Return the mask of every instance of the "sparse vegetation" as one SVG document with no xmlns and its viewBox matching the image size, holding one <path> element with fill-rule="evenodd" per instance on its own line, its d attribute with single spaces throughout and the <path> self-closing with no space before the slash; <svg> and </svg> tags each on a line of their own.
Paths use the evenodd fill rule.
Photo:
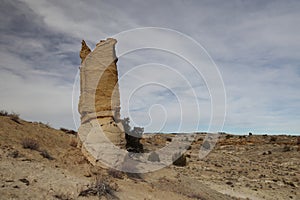
<svg viewBox="0 0 300 200">
<path fill-rule="evenodd" d="M 13 121 L 20 124 L 19 119 L 19 114 L 12 112 L 14 113 L 12 113 L 8 115 L 12 121 Z"/>
<path fill-rule="evenodd" d="M 19 114 L 15 113 L 16 112 L 8 113 L 7 111 L 3 110 L 0 111 L 0 116 L 6 116 L 10 117 L 11 120 L 15 122 L 20 124 L 19 120 L 20 118 L 19 119 Z"/>
<path fill-rule="evenodd" d="M 1 110 L 0 112 L 0 116 L 8 116 L 8 112 L 4 110 Z"/>
<path fill-rule="evenodd" d="M 70 130 L 65 128 L 61 128 L 59 129 L 67 134 L 77 135 L 77 132 L 73 130 Z"/>
<path fill-rule="evenodd" d="M 241 136 L 234 136 L 227 140 L 223 134 L 217 146 L 206 159 L 201 160 L 198 156 L 199 150 L 203 144 L 203 138 L 208 142 L 203 145 L 212 148 L 211 140 L 204 135 L 196 135 L 195 141 L 191 143 L 192 148 L 182 156 L 187 157 L 180 165 L 180 160 L 174 158 L 176 166 L 171 166 L 150 174 L 127 173 L 137 171 L 136 162 L 128 162 L 124 168 L 126 172 L 119 171 L 112 169 L 107 170 L 90 164 L 79 148 L 74 148 L 77 144 L 81 145 L 80 140 L 73 135 L 66 134 L 60 130 L 50 129 L 38 123 L 31 123 L 21 120 L 22 126 L 12 121 L 9 116 L 1 117 L 0 146 L 0 153 L 3 179 L 2 190 L 9 191 L 1 198 L 8 199 L 15 194 L 22 194 L 23 199 L 56 199 L 60 200 L 91 199 L 113 199 L 117 198 L 126 199 L 127 193 L 137 199 L 152 198 L 148 195 L 156 196 L 157 199 L 172 199 L 222 199 L 231 199 L 206 186 L 202 185 L 199 180 L 204 183 L 221 185 L 227 188 L 233 186 L 237 192 L 242 187 L 249 191 L 257 193 L 262 199 L 264 194 L 271 198 L 277 198 L 284 199 L 286 195 L 289 199 L 297 199 L 299 182 L 297 175 L 298 165 L 297 161 L 300 150 L 299 136 L 274 136 L 276 143 L 270 143 L 272 135 L 266 136 L 254 134 L 251 138 L 248 134 Z M 148 133 L 141 141 L 145 149 L 150 149 L 146 157 L 141 157 L 137 154 L 129 152 L 128 156 L 134 159 L 142 158 L 142 162 L 151 161 L 155 162 L 163 159 L 154 151 L 164 145 L 167 139 L 171 142 L 173 138 L 173 134 L 163 134 L 157 135 Z M 34 151 L 24 149 L 21 143 L 24 138 L 28 138 L 39 144 L 38 148 L 31 144 L 23 146 L 29 149 L 38 149 Z M 92 181 L 99 175 L 106 176 L 100 182 Z M 120 185 L 121 190 L 115 193 L 115 181 Z M 180 145 L 182 151 L 178 149 L 172 152 L 183 152 L 185 145 Z M 54 161 L 49 161 L 50 157 L 54 157 Z M 54 185 L 63 181 L 63 185 Z M 88 186 L 88 180 L 92 180 Z M 247 178 L 238 179 L 242 176 Z M 178 158 L 182 155 L 178 153 Z M 166 194 L 160 196 L 164 192 Z"/>
<path fill-rule="evenodd" d="M 47 150 L 41 150 L 40 153 L 40 155 L 49 160 L 54 160 L 54 158 L 49 154 Z"/>
<path fill-rule="evenodd" d="M 28 149 L 34 150 L 38 151 L 39 149 L 39 143 L 35 140 L 30 138 L 27 138 L 23 139 L 21 143 L 23 147 L 23 148 Z"/>
<path fill-rule="evenodd" d="M 100 198 L 105 197 L 108 199 L 117 199 L 119 198 L 115 195 L 115 191 L 119 190 L 118 189 L 118 187 L 115 183 L 114 185 L 110 183 L 109 182 L 109 181 L 104 178 L 100 176 L 98 176 L 95 181 L 95 182 L 90 185 L 87 189 L 81 191 L 79 195 L 80 196 L 85 196 L 83 197 L 90 196 L 98 196 L 100 200 Z"/>
</svg>

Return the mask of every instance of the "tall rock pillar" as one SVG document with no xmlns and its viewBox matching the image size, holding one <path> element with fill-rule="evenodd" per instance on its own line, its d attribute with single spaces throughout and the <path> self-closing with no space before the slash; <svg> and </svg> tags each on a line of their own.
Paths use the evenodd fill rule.
<svg viewBox="0 0 300 200">
<path fill-rule="evenodd" d="M 80 55 L 82 62 L 80 69 L 80 99 L 78 108 L 81 116 L 81 125 L 78 131 L 79 138 L 82 142 L 82 147 L 85 154 L 92 163 L 96 163 L 101 154 L 100 150 L 110 143 L 123 148 L 125 142 L 123 126 L 120 121 L 120 98 L 118 81 L 117 60 L 115 52 L 115 45 L 117 42 L 115 39 L 109 38 L 106 40 L 102 40 L 97 44 L 95 49 L 92 52 L 83 40 Z"/>
</svg>

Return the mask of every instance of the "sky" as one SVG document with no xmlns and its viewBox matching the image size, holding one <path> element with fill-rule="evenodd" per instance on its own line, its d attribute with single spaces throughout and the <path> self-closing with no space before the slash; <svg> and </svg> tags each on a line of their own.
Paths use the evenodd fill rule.
<svg viewBox="0 0 300 200">
<path fill-rule="evenodd" d="M 117 64 L 119 72 L 121 100 L 121 117 L 130 117 L 133 126 L 144 126 L 146 132 L 181 132 L 210 131 L 210 124 L 214 116 L 220 123 L 215 131 L 242 134 L 254 133 L 261 134 L 300 134 L 300 1 L 238 0 L 221 1 L 157 0 L 142 1 L 134 0 L 125 1 L 73 0 L 1 0 L 0 26 L 0 110 L 19 113 L 21 118 L 47 123 L 56 128 L 63 127 L 74 129 L 78 128 L 77 100 L 78 96 L 78 70 L 80 66 L 79 52 L 81 47 L 81 40 L 85 39 L 92 50 L 100 40 L 110 37 L 118 38 L 116 49 L 119 60 Z M 169 44 L 170 51 L 154 48 L 145 48 L 122 54 L 122 49 L 143 40 L 159 45 Z M 200 62 L 200 73 L 196 71 L 193 64 L 172 52 L 172 48 L 186 53 Z M 129 30 L 140 30 L 148 30 L 146 35 L 140 35 L 136 31 L 122 39 L 122 34 Z M 151 27 L 168 32 L 167 37 L 159 38 L 160 32 L 144 27 Z M 220 109 L 224 103 L 226 112 L 217 114 L 211 111 Z M 201 47 L 189 44 L 187 38 L 191 39 Z M 224 96 L 214 96 L 213 93 L 223 94 L 224 90 Z M 209 78 L 204 74 L 212 72 Z M 223 85 L 215 84 L 221 81 Z"/>
</svg>

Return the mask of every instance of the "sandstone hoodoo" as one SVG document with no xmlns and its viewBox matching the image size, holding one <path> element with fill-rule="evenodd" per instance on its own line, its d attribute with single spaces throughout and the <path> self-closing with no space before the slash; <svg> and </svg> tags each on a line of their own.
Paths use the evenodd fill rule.
<svg viewBox="0 0 300 200">
<path fill-rule="evenodd" d="M 105 148 L 108 143 L 112 143 L 117 146 L 122 147 L 124 146 L 124 132 L 122 124 L 120 121 L 120 98 L 118 82 L 117 59 L 115 52 L 115 45 L 117 42 L 115 39 L 109 38 L 106 40 L 101 40 L 92 52 L 83 40 L 82 43 L 82 48 L 80 54 L 80 58 L 83 60 L 80 68 L 80 99 L 78 108 L 81 116 L 81 125 L 78 132 L 82 145 L 83 151 L 91 162 L 94 163 L 99 159 L 100 149 Z"/>
</svg>

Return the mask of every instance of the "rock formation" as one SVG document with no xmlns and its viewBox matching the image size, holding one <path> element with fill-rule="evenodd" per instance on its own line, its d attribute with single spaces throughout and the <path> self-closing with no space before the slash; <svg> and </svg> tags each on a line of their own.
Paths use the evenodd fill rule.
<svg viewBox="0 0 300 200">
<path fill-rule="evenodd" d="M 84 40 L 82 40 L 82 47 L 80 53 L 81 63 L 85 60 L 86 56 L 91 52 L 90 48 L 88 47 Z"/>
<path fill-rule="evenodd" d="M 115 52 L 115 45 L 117 41 L 115 39 L 109 38 L 110 39 L 100 41 L 92 52 L 83 40 L 80 55 L 82 62 L 80 69 L 80 91 L 79 112 L 81 116 L 81 125 L 78 131 L 79 138 L 82 142 L 83 151 L 91 162 L 95 164 L 107 149 L 113 144 L 120 147 L 124 146 L 124 131 L 121 123 L 120 122 L 120 99 L 118 82 L 117 59 Z M 114 153 L 109 151 L 105 156 L 118 156 L 116 155 L 111 155 Z M 109 163 L 113 165 L 115 163 Z"/>
<path fill-rule="evenodd" d="M 79 112 L 81 116 L 81 124 L 78 130 L 78 136 L 81 142 L 82 151 L 85 156 L 91 163 L 105 168 L 110 167 L 115 169 L 133 173 L 143 173 L 153 171 L 167 166 L 173 162 L 175 150 L 181 149 L 182 151 L 189 141 L 178 138 L 167 146 L 155 152 L 159 155 L 159 162 L 149 160 L 149 153 L 143 153 L 143 146 L 140 142 L 140 138 L 135 136 L 141 136 L 144 129 L 135 127 L 133 130 L 130 130 L 129 119 L 120 120 L 120 98 L 118 82 L 117 59 L 115 52 L 115 45 L 117 41 L 109 37 L 109 39 L 100 41 L 92 52 L 83 40 L 80 55 L 82 62 L 80 69 L 80 91 Z M 127 134 L 127 142 L 125 147 L 125 130 Z M 124 150 L 126 146 L 128 151 Z M 178 155 L 183 154 L 180 151 Z M 132 135 L 128 135 L 130 132 Z"/>
</svg>

